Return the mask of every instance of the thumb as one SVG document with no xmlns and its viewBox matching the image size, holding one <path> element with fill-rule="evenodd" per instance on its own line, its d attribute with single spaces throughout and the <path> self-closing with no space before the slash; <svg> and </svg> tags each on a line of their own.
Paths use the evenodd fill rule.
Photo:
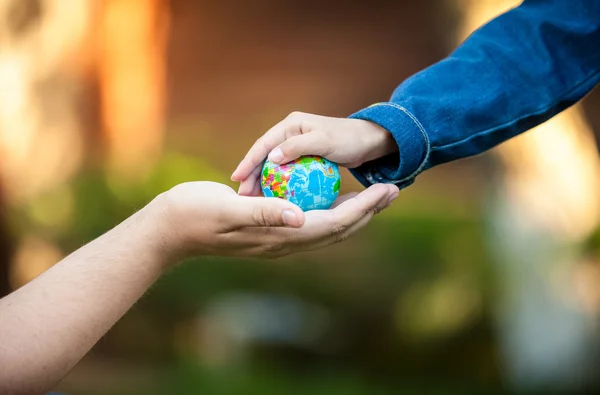
<svg viewBox="0 0 600 395">
<path fill-rule="evenodd" d="M 312 131 L 314 132 L 291 137 L 274 149 L 271 152 L 268 157 L 271 162 L 278 164 L 287 163 L 305 155 L 316 155 L 324 157 L 332 152 L 331 141 L 326 138 L 325 133 L 318 131 Z"/>
<path fill-rule="evenodd" d="M 251 197 L 240 196 L 233 214 L 235 225 L 238 227 L 259 226 L 264 227 L 278 227 L 285 226 L 298 228 L 304 224 L 305 218 L 304 212 L 297 206 L 289 202 L 279 198 Z"/>
</svg>

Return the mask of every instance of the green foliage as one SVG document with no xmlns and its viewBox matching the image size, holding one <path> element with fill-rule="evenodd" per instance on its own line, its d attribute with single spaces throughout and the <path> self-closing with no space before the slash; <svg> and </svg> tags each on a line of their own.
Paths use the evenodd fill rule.
<svg viewBox="0 0 600 395">
<path fill-rule="evenodd" d="M 389 210 L 370 224 L 368 229 L 342 245 L 320 252 L 295 256 L 276 262 L 270 261 L 212 258 L 192 259 L 164 276 L 132 311 L 120 321 L 102 343 L 99 350 L 135 364 L 136 358 L 168 365 L 158 379 L 156 394 L 208 393 L 213 394 L 327 394 L 372 395 L 426 393 L 422 391 L 398 390 L 411 382 L 426 383 L 429 377 L 494 386 L 498 379 L 494 348 L 487 311 L 492 284 L 488 278 L 488 257 L 481 238 L 482 224 L 478 215 L 464 216 L 446 200 L 424 202 L 417 198 Z M 147 177 L 134 183 L 111 175 L 102 168 L 86 169 L 70 184 L 46 193 L 19 212 L 23 224 L 33 225 L 42 236 L 57 243 L 65 251 L 70 251 L 97 237 L 145 205 L 158 194 L 182 182 L 205 179 L 229 184 L 226 175 L 194 156 L 171 152 L 166 154 Z M 291 298 L 319 306 L 327 312 L 330 320 L 328 329 L 315 348 L 298 351 L 283 345 L 254 344 L 240 367 L 227 365 L 221 370 L 208 369 L 190 361 L 197 346 L 192 337 L 181 336 L 180 329 L 189 326 L 208 305 L 219 297 L 240 292 Z M 299 352 L 307 358 L 307 362 L 294 362 Z"/>
<path fill-rule="evenodd" d="M 16 215 L 20 217 L 16 222 L 25 228 L 34 227 L 45 239 L 56 242 L 65 250 L 72 250 L 99 236 L 144 206 L 159 194 L 180 183 L 192 181 L 214 181 L 230 185 L 230 181 L 223 174 L 199 158 L 175 152 L 166 153 L 147 176 L 134 182 L 109 173 L 103 168 L 93 168 L 85 169 L 70 183 L 45 192 L 34 199 Z M 61 217 L 56 214 L 64 213 Z"/>
</svg>

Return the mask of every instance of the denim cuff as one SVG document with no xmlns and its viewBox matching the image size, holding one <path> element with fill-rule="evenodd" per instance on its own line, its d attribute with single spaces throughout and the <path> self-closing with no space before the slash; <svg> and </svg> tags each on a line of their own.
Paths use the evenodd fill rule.
<svg viewBox="0 0 600 395">
<path fill-rule="evenodd" d="M 429 139 L 423 128 L 416 118 L 407 110 L 398 104 L 386 102 L 375 104 L 352 115 L 348 118 L 366 120 L 377 124 L 390 132 L 393 136 L 398 145 L 399 151 L 395 153 L 364 164 L 349 171 L 366 187 L 376 183 L 392 183 L 403 189 L 413 183 L 415 178 L 425 168 L 430 148 Z"/>
</svg>

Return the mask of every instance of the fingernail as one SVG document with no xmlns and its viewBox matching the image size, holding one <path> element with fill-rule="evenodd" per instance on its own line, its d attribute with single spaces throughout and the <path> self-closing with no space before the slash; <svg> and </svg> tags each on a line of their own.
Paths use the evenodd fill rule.
<svg viewBox="0 0 600 395">
<path fill-rule="evenodd" d="M 297 217 L 295 213 L 291 210 L 284 210 L 282 213 L 282 217 L 284 224 L 285 224 L 289 226 L 295 226 L 297 222 Z"/>
<path fill-rule="evenodd" d="M 269 160 L 272 162 L 277 164 L 281 162 L 282 161 L 284 156 L 282 150 L 279 148 L 275 148 L 269 155 Z"/>
<path fill-rule="evenodd" d="M 398 192 L 395 192 L 389 197 L 388 202 L 388 206 L 392 204 L 392 203 L 399 195 L 399 193 Z"/>
</svg>

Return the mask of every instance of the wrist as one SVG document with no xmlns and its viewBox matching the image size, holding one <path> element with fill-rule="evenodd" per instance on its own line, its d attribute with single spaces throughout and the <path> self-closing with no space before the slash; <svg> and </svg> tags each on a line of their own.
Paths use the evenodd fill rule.
<svg viewBox="0 0 600 395">
<path fill-rule="evenodd" d="M 356 121 L 361 123 L 361 130 L 363 130 L 363 135 L 366 140 L 364 147 L 368 147 L 363 159 L 363 163 L 375 160 L 398 151 L 398 146 L 392 134 L 387 130 L 375 123 L 369 121 L 356 119 Z"/>
<path fill-rule="evenodd" d="M 147 211 L 143 213 L 142 227 L 149 229 L 150 233 L 148 239 L 154 252 L 159 258 L 163 265 L 163 269 L 167 269 L 192 255 L 185 248 L 185 242 L 182 238 L 180 232 L 176 226 L 171 214 L 167 193 L 162 193 L 150 202 L 142 211 Z"/>
</svg>

